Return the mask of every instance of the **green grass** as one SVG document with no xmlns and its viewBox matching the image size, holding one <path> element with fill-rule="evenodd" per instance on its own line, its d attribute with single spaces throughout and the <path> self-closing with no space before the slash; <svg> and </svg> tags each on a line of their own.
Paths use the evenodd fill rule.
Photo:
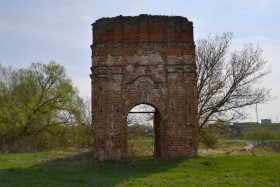
<svg viewBox="0 0 280 187">
<path fill-rule="evenodd" d="M 69 187 L 74 186 L 159 186 L 163 187 L 180 186 L 259 186 L 280 186 L 280 155 L 275 153 L 266 155 L 260 154 L 256 156 L 251 154 L 224 155 L 226 154 L 202 156 L 197 158 L 188 159 L 186 158 L 179 158 L 168 161 L 155 162 L 151 160 L 123 163 L 108 161 L 101 163 L 96 163 L 91 161 L 91 153 L 78 154 L 73 152 L 43 152 L 41 153 L 17 154 L 0 154 L 0 186 L 6 187 L 15 186 L 25 187 L 40 186 L 65 186 Z"/>
<path fill-rule="evenodd" d="M 153 156 L 154 143 L 154 139 L 151 137 L 144 137 L 138 136 L 133 139 L 129 140 L 128 141 L 128 149 L 129 159 L 132 160 L 142 160 L 142 157 L 148 157 L 152 158 Z"/>
</svg>

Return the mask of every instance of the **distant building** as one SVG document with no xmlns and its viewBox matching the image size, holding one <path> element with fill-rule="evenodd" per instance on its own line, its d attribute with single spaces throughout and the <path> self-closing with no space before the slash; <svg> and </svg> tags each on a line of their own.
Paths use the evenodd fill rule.
<svg viewBox="0 0 280 187">
<path fill-rule="evenodd" d="M 261 124 L 271 124 L 271 122 L 272 124 L 271 119 L 261 119 Z"/>
</svg>

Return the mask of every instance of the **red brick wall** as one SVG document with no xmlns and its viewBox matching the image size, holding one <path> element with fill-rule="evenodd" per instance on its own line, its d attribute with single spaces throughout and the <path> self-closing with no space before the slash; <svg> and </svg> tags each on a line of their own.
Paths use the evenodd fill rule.
<svg viewBox="0 0 280 187">
<path fill-rule="evenodd" d="M 140 15 L 136 17 L 126 17 L 120 16 L 112 18 L 104 18 L 97 20 L 93 25 L 92 64 L 92 105 L 94 133 L 94 159 L 99 160 L 105 160 L 109 159 L 122 160 L 127 158 L 127 116 L 129 111 L 135 106 L 139 104 L 151 104 L 158 112 L 155 116 L 154 129 L 155 127 L 155 159 L 167 159 L 179 156 L 196 156 L 198 147 L 198 138 L 199 134 L 198 129 L 196 81 L 195 50 L 193 38 L 193 24 L 184 17 L 177 17 Z"/>
</svg>

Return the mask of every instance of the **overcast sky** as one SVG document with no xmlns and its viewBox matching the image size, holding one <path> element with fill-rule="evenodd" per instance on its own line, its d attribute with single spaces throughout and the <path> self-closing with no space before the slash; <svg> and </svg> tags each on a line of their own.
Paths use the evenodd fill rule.
<svg viewBox="0 0 280 187">
<path fill-rule="evenodd" d="M 233 32 L 235 37 L 233 43 L 234 47 L 238 48 L 245 44 L 251 43 L 260 45 L 264 50 L 264 57 L 268 60 L 273 72 L 265 78 L 262 84 L 267 88 L 272 88 L 272 94 L 276 99 L 264 105 L 259 105 L 259 118 L 270 118 L 275 122 L 280 120 L 280 16 L 280 0 L 274 0 L 158 0 L 0 0 L 0 63 L 5 66 L 9 65 L 18 68 L 24 68 L 29 66 L 33 62 L 42 62 L 46 63 L 53 60 L 62 65 L 67 69 L 67 73 L 72 79 L 75 86 L 79 88 L 81 97 L 90 97 L 90 80 L 91 52 L 89 47 L 92 43 L 92 37 L 91 24 L 96 20 L 103 17 L 112 17 L 120 15 L 127 16 L 133 16 L 141 14 L 166 15 L 172 16 L 173 15 L 183 16 L 194 22 L 194 32 L 195 40 L 204 37 L 210 33 L 219 34 L 229 31 Z M 246 121 L 256 121 L 256 114 L 252 108 Z"/>
</svg>

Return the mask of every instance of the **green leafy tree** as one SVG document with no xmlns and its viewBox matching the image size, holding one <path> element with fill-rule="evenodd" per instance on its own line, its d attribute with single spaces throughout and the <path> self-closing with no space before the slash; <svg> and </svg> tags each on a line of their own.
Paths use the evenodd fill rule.
<svg viewBox="0 0 280 187">
<path fill-rule="evenodd" d="M 75 105 L 81 100 L 78 95 L 78 91 L 73 86 L 71 81 L 66 75 L 64 67 L 52 61 L 47 64 L 39 63 L 34 63 L 27 69 L 14 70 L 10 67 L 6 68 L 0 65 L 0 99 L 1 109 L 0 107 L 1 150 L 7 151 L 23 149 L 44 149 L 44 145 L 47 149 L 52 144 L 49 142 L 41 143 L 42 141 L 46 141 L 51 137 L 62 137 L 63 133 L 64 133 L 63 126 L 72 125 L 76 124 L 76 116 L 80 115 Z"/>
</svg>

